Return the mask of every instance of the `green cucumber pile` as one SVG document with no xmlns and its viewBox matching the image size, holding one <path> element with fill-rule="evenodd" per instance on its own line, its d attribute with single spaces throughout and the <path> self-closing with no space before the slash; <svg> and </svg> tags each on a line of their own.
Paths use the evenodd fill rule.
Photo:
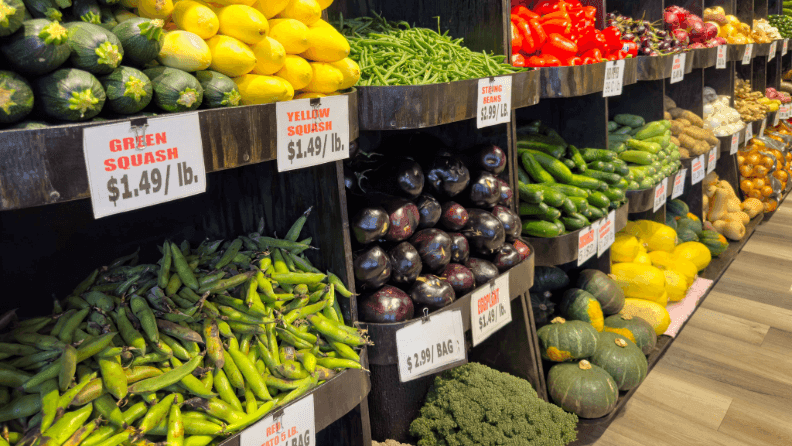
<svg viewBox="0 0 792 446">
<path fill-rule="evenodd" d="M 533 237 L 554 237 L 583 228 L 600 219 L 607 216 L 608 212 L 622 206 L 626 201 L 625 193 L 630 183 L 630 170 L 626 162 L 620 159 L 615 151 L 591 148 L 578 148 L 567 143 L 557 132 L 537 120 L 518 130 L 517 149 L 521 164 L 518 168 L 520 204 L 519 210 L 522 220 L 522 234 Z"/>
<path fill-rule="evenodd" d="M 618 159 L 626 162 L 629 170 L 627 190 L 642 190 L 655 187 L 664 178 L 674 174 L 681 166 L 679 149 L 671 140 L 671 121 L 663 120 L 646 123 L 641 116 L 626 114 L 618 114 L 608 124 L 609 149 L 618 154 Z"/>
<path fill-rule="evenodd" d="M 8 327 L 14 312 L 0 317 L 0 328 L 9 328 L 0 338 L 0 420 L 3 424 L 0 445 L 117 446 L 123 444 L 164 444 L 180 446 L 202 446 L 218 443 L 314 388 L 346 368 L 361 369 L 358 349 L 369 342 L 358 329 L 345 326 L 337 298 L 353 296 L 336 275 L 319 272 L 301 253 L 311 248 L 309 239 L 297 241 L 309 212 L 304 213 L 282 239 L 262 236 L 263 223 L 258 232 L 227 241 L 205 241 L 196 247 L 164 241 L 159 264 L 139 264 L 137 251 L 92 272 L 67 298 L 55 302 L 53 315 L 25 320 Z"/>
</svg>

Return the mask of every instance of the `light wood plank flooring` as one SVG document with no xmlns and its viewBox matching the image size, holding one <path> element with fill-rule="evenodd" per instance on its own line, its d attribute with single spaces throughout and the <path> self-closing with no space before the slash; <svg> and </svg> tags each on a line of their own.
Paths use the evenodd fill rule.
<svg viewBox="0 0 792 446">
<path fill-rule="evenodd" d="M 767 223 L 762 223 L 698 310 L 619 415 L 594 445 L 599 446 L 728 446 L 792 446 L 792 200 L 788 200 Z"/>
</svg>

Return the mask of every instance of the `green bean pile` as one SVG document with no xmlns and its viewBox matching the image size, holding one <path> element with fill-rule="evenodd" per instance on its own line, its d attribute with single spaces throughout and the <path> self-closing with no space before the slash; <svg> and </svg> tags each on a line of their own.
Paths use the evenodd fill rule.
<svg viewBox="0 0 792 446">
<path fill-rule="evenodd" d="M 310 209 L 296 221 L 283 239 L 262 236 L 263 222 L 258 232 L 227 241 L 205 241 L 193 249 L 186 241 L 179 245 L 164 241 L 159 264 L 138 264 L 138 251 L 92 272 L 67 298 L 55 302 L 53 315 L 20 321 L 0 337 L 0 446 L 118 446 L 122 444 L 148 445 L 166 440 L 169 446 L 203 446 L 221 441 L 311 390 L 346 368 L 361 369 L 358 348 L 370 342 L 356 329 L 345 325 L 336 296 L 348 297 L 352 295 L 337 276 L 319 271 L 301 254 L 310 247 L 311 239 L 297 241 Z M 12 323 L 12 311 L 0 318 L 0 329 Z"/>
<path fill-rule="evenodd" d="M 379 16 L 350 19 L 342 19 L 334 24 L 348 40 L 351 48 L 350 57 L 360 65 L 361 77 L 357 85 L 366 86 L 423 85 L 488 77 L 513 73 L 526 70 L 504 63 L 505 56 L 476 52 L 462 46 L 463 38 L 453 39 L 447 33 L 440 34 L 430 29 L 414 27 L 405 22 L 390 22 Z"/>
</svg>

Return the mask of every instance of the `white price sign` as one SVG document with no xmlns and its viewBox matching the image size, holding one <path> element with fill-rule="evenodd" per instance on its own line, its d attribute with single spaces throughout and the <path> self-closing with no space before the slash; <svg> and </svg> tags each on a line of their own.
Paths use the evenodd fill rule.
<svg viewBox="0 0 792 446">
<path fill-rule="evenodd" d="M 349 98 L 346 94 L 319 98 L 294 100 L 276 103 L 277 153 L 277 166 L 279 172 L 304 168 L 349 158 Z"/>
<path fill-rule="evenodd" d="M 766 129 L 767 121 L 767 117 L 765 117 L 762 121 L 762 123 L 760 128 L 760 132 L 759 136 L 761 137 L 764 136 L 764 133 Z"/>
<path fill-rule="evenodd" d="M 95 219 L 170 201 L 205 192 L 206 180 L 201 132 L 197 112 L 159 118 L 146 118 L 122 123 L 83 128 L 83 146 L 94 215 Z"/>
<path fill-rule="evenodd" d="M 674 199 L 682 195 L 684 191 L 686 175 L 687 173 L 687 169 L 681 169 L 675 176 L 671 198 Z"/>
<path fill-rule="evenodd" d="M 716 167 L 717 163 L 717 153 L 718 149 L 717 146 L 710 150 L 708 154 L 707 169 L 707 174 L 708 174 L 714 171 Z"/>
<path fill-rule="evenodd" d="M 770 50 L 768 60 L 769 61 L 773 59 L 775 57 L 777 49 L 777 41 L 773 41 L 770 46 Z"/>
<path fill-rule="evenodd" d="M 691 167 L 691 184 L 694 185 L 702 181 L 706 174 L 706 164 L 705 155 L 700 155 L 692 160 Z"/>
<path fill-rule="evenodd" d="M 510 122 L 511 118 L 512 86 L 512 78 L 509 76 L 483 78 L 478 80 L 477 119 L 477 128 L 481 128 L 498 124 Z"/>
<path fill-rule="evenodd" d="M 578 253 L 577 266 L 580 266 L 597 253 L 598 247 L 598 240 L 597 231 L 598 223 L 595 223 L 580 230 L 579 235 L 579 249 Z"/>
<path fill-rule="evenodd" d="M 471 333 L 473 346 L 476 346 L 507 324 L 512 321 L 509 285 L 509 274 L 504 274 L 496 280 L 484 285 L 471 295 Z"/>
<path fill-rule="evenodd" d="M 615 240 L 615 234 L 616 230 L 615 225 L 615 211 L 610 211 L 606 218 L 602 218 L 599 222 L 599 225 L 597 231 L 598 240 L 597 245 L 597 258 L 601 257 L 604 252 L 612 245 Z"/>
<path fill-rule="evenodd" d="M 273 414 L 266 417 L 249 428 L 242 431 L 239 438 L 239 446 L 270 446 L 281 445 L 285 446 L 298 445 L 310 446 L 315 444 L 315 437 L 316 433 L 314 399 L 313 393 L 283 408 L 282 412 L 277 411 Z"/>
<path fill-rule="evenodd" d="M 667 201 L 667 197 L 668 177 L 666 177 L 655 187 L 654 194 L 654 203 L 653 212 L 657 212 Z"/>
<path fill-rule="evenodd" d="M 750 64 L 751 58 L 752 56 L 753 44 L 747 44 L 745 48 L 745 51 L 742 60 L 742 64 L 745 65 Z"/>
<path fill-rule="evenodd" d="M 749 140 L 753 138 L 753 131 L 752 122 L 746 122 L 745 133 L 745 143 L 748 144 Z"/>
<path fill-rule="evenodd" d="M 679 54 L 675 54 L 672 61 L 672 69 L 670 82 L 671 84 L 679 82 L 684 79 L 684 74 L 686 58 L 686 53 L 681 53 Z"/>
<path fill-rule="evenodd" d="M 464 338 L 464 328 L 461 310 L 448 310 L 419 320 L 396 331 L 396 337 L 400 382 L 407 382 L 428 374 L 434 373 L 447 369 L 449 365 L 467 360 Z"/>
<path fill-rule="evenodd" d="M 719 45 L 717 48 L 717 52 L 716 69 L 725 69 L 726 67 L 728 47 L 727 45 Z"/>
<path fill-rule="evenodd" d="M 603 92 L 603 97 L 610 97 L 620 95 L 622 92 L 624 72 L 625 60 L 618 60 L 616 61 L 607 61 L 605 67 L 605 78 Z"/>
<path fill-rule="evenodd" d="M 785 119 L 785 120 L 790 118 L 790 112 L 792 109 L 792 105 L 788 104 L 787 104 L 783 106 L 782 110 L 781 119 Z"/>
<path fill-rule="evenodd" d="M 782 56 L 786 55 L 788 51 L 788 45 L 789 39 L 787 38 L 785 39 L 784 39 L 782 47 Z"/>
<path fill-rule="evenodd" d="M 739 138 L 740 132 L 736 132 L 738 133 L 733 134 L 731 138 L 730 155 L 734 155 L 738 152 L 739 144 Z"/>
<path fill-rule="evenodd" d="M 775 112 L 773 122 L 773 126 L 777 126 L 781 117 L 783 109 L 782 107 L 778 107 L 780 108 Z"/>
</svg>

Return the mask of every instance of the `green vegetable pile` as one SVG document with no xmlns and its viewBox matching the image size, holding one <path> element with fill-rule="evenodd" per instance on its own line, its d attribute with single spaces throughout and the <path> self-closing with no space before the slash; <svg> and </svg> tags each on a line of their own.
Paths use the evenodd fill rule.
<svg viewBox="0 0 792 446">
<path fill-rule="evenodd" d="M 777 28 L 781 36 L 785 38 L 792 38 L 792 17 L 789 15 L 770 15 L 768 19 L 770 25 Z M 790 9 L 790 13 L 792 13 L 792 9 Z"/>
<path fill-rule="evenodd" d="M 470 363 L 447 371 L 436 378 L 418 418 L 413 421 L 410 428 L 411 434 L 419 438 L 418 446 L 477 446 L 500 445 L 523 446 L 559 446 L 575 441 L 577 436 L 576 429 L 578 417 L 540 399 L 530 384 L 526 380 L 498 371 L 477 363 Z"/>
<path fill-rule="evenodd" d="M 608 124 L 610 149 L 617 153 L 619 158 L 627 163 L 630 171 L 628 190 L 641 190 L 653 188 L 665 178 L 674 174 L 681 167 L 679 146 L 675 143 L 680 141 L 672 137 L 671 122 L 667 120 L 662 120 L 646 123 L 642 117 L 628 114 L 618 114 Z"/>
<path fill-rule="evenodd" d="M 282 239 L 262 236 L 263 223 L 258 232 L 227 241 L 204 241 L 197 247 L 165 241 L 159 264 L 138 263 L 137 251 L 94 271 L 65 299 L 55 302 L 54 315 L 23 320 L 2 336 L 0 351 L 0 422 L 5 422 L 0 444 L 110 446 L 146 440 L 176 446 L 203 446 L 219 442 L 313 389 L 346 368 L 361 369 L 357 349 L 368 342 L 357 329 L 345 325 L 335 296 L 352 296 L 337 276 L 320 272 L 300 253 L 311 248 L 309 239 L 297 241 L 309 212 L 304 213 Z"/>
<path fill-rule="evenodd" d="M 353 19 L 342 19 L 334 24 L 347 39 L 351 48 L 350 57 L 360 65 L 361 76 L 358 86 L 423 85 L 495 76 L 513 73 L 526 70 L 504 63 L 506 56 L 474 52 L 462 45 L 463 39 L 452 39 L 447 32 L 440 34 L 430 29 L 413 27 L 406 22 L 390 22 L 375 14 L 375 17 L 365 17 Z"/>
</svg>

